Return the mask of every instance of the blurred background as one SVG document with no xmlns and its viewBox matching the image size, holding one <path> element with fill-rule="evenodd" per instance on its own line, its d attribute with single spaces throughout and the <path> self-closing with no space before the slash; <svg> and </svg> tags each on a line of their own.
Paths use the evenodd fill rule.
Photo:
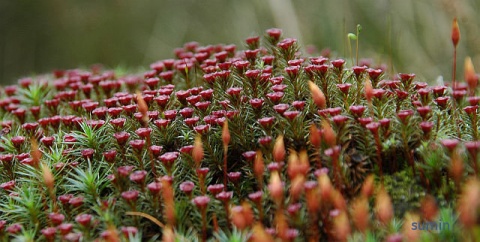
<svg viewBox="0 0 480 242">
<path fill-rule="evenodd" d="M 330 48 L 334 56 L 349 58 L 347 33 L 355 32 L 357 24 L 361 25 L 359 57 L 372 59 L 376 63 L 383 63 L 393 66 L 394 72 L 414 72 L 422 81 L 433 82 L 441 75 L 447 81 L 451 81 L 452 46 L 450 38 L 452 19 L 458 16 L 461 38 L 458 51 L 459 79 L 463 79 L 463 59 L 471 55 L 478 72 L 480 64 L 480 1 L 476 0 L 272 0 L 114 0 L 99 1 L 95 0 L 0 0 L 0 84 L 13 83 L 22 77 L 51 71 L 55 69 L 66 69 L 89 66 L 100 62 L 110 69 L 119 67 L 135 70 L 146 68 L 154 61 L 173 57 L 173 49 L 182 46 L 185 42 L 196 41 L 204 45 L 221 43 L 243 45 L 243 40 L 250 36 L 263 34 L 264 30 L 273 27 L 283 28 L 285 37 L 296 37 L 304 47 L 312 44 L 319 50 Z"/>
</svg>

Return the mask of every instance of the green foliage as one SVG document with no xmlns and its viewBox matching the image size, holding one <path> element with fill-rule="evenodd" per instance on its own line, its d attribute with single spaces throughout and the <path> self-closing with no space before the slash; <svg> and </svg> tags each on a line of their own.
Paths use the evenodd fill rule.
<svg viewBox="0 0 480 242">
<path fill-rule="evenodd" d="M 47 100 L 51 98 L 51 86 L 50 86 L 45 83 L 37 83 L 39 84 L 34 84 L 27 87 L 29 88 L 21 89 L 17 90 L 18 94 L 20 100 L 23 105 L 31 107 L 32 106 L 40 106 L 42 105 L 44 100 Z"/>
<path fill-rule="evenodd" d="M 91 205 L 99 204 L 103 196 L 108 194 L 104 194 L 109 185 L 107 177 L 109 170 L 104 164 L 95 165 L 95 167 L 92 167 L 92 163 L 89 160 L 87 166 L 85 170 L 82 168 L 75 168 L 72 172 L 69 177 L 65 177 L 68 182 L 65 186 L 65 189 L 69 192 L 80 192 L 86 196 Z"/>
<path fill-rule="evenodd" d="M 100 151 L 100 150 L 104 150 L 107 145 L 112 141 L 112 137 L 106 134 L 107 125 L 104 125 L 98 129 L 90 125 L 85 122 L 80 122 L 80 131 L 74 131 L 70 134 L 75 138 L 76 141 L 71 143 L 66 142 L 66 144 L 73 144 L 79 150 L 75 152 L 77 156 L 80 156 L 79 152 L 83 149 L 89 148 Z"/>
<path fill-rule="evenodd" d="M 17 190 L 18 196 L 11 197 L 4 199 L 2 199 L 2 203 L 0 205 L 0 210 L 2 214 L 3 219 L 20 223 L 30 229 L 31 228 L 37 229 L 45 225 L 46 220 L 44 210 L 45 205 L 42 200 L 44 199 L 45 193 L 39 188 L 32 186 L 24 186 Z"/>
<path fill-rule="evenodd" d="M 214 237 L 217 241 L 236 242 L 247 242 L 249 237 L 247 233 L 240 231 L 239 230 L 234 228 L 231 232 L 225 232 L 224 230 L 220 230 L 218 233 L 214 233 Z M 213 238 L 212 241 L 214 241 Z"/>
<path fill-rule="evenodd" d="M 422 186 L 420 186 L 409 170 L 405 170 L 389 176 L 384 176 L 384 184 L 387 191 L 392 199 L 394 209 L 396 217 L 403 217 L 404 213 L 408 211 L 413 211 L 419 209 L 422 198 L 426 195 L 425 190 Z"/>
<path fill-rule="evenodd" d="M 36 241 L 37 238 L 36 237 L 37 231 L 35 230 L 24 230 L 18 235 L 14 236 L 13 240 L 11 241 L 18 242 L 32 242 Z"/>
</svg>

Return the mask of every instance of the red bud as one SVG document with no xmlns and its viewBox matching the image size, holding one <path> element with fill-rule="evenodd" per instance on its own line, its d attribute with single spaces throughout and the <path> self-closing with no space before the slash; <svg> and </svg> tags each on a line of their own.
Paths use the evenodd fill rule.
<svg viewBox="0 0 480 242">
<path fill-rule="evenodd" d="M 323 134 L 325 142 L 331 147 L 335 146 L 336 144 L 336 135 L 329 122 L 325 120 L 322 121 Z"/>
<path fill-rule="evenodd" d="M 352 206 L 352 218 L 356 228 L 360 231 L 363 232 L 368 228 L 369 224 L 369 210 L 368 199 L 365 197 L 360 197 L 359 199 L 355 200 Z"/>
<path fill-rule="evenodd" d="M 198 134 L 195 139 L 194 146 L 192 152 L 192 156 L 198 168 L 200 165 L 200 164 L 204 157 L 204 151 L 202 142 L 200 133 Z"/>
<path fill-rule="evenodd" d="M 263 180 L 263 176 L 265 168 L 264 160 L 263 159 L 263 155 L 261 151 L 259 149 L 256 153 L 256 157 L 255 157 L 253 170 L 255 175 L 259 180 Z"/>
<path fill-rule="evenodd" d="M 269 186 L 268 189 L 269 187 L 270 194 L 273 200 L 278 204 L 279 204 L 282 202 L 283 196 L 283 186 L 279 173 L 275 171 L 271 174 Z"/>
<path fill-rule="evenodd" d="M 460 33 L 459 26 L 457 20 L 457 18 L 454 18 L 452 25 L 452 29 L 451 36 L 452 42 L 455 48 L 457 46 L 460 39 Z"/>
<path fill-rule="evenodd" d="M 365 96 L 368 102 L 372 102 L 371 101 L 374 95 L 372 84 L 370 80 L 371 79 L 367 79 L 365 82 L 364 86 L 365 90 Z"/>
<path fill-rule="evenodd" d="M 139 112 L 142 114 L 142 120 L 145 124 L 146 123 L 149 121 L 148 113 L 147 115 L 148 110 L 148 106 L 143 98 L 142 94 L 138 91 L 137 92 L 137 104 Z"/>
<path fill-rule="evenodd" d="M 313 101 L 314 101 L 318 108 L 322 109 L 326 108 L 326 98 L 324 94 L 321 90 L 314 82 L 310 81 L 309 82 L 309 86 L 311 93 Z"/>
<path fill-rule="evenodd" d="M 286 152 L 285 149 L 283 137 L 283 135 L 279 135 L 281 136 L 278 136 L 275 142 L 273 149 L 273 157 L 275 162 L 280 162 L 284 161 Z"/>
<path fill-rule="evenodd" d="M 393 217 L 393 209 L 392 202 L 390 197 L 383 187 L 382 187 L 378 193 L 376 198 L 375 205 L 376 212 L 377 218 L 380 222 L 384 224 L 388 224 Z"/>
<path fill-rule="evenodd" d="M 464 77 L 471 91 L 474 92 L 475 89 L 478 83 L 478 78 L 475 72 L 474 67 L 472 61 L 470 57 L 467 57 L 465 60 L 464 73 Z"/>
<path fill-rule="evenodd" d="M 321 136 L 319 131 L 316 125 L 315 124 L 311 124 L 310 129 L 310 141 L 313 146 L 317 148 L 320 147 L 321 143 Z"/>
<path fill-rule="evenodd" d="M 228 120 L 225 120 L 224 125 L 223 123 L 222 134 L 222 138 L 223 144 L 225 151 L 228 147 L 228 145 L 230 142 L 231 137 L 228 126 Z"/>
</svg>

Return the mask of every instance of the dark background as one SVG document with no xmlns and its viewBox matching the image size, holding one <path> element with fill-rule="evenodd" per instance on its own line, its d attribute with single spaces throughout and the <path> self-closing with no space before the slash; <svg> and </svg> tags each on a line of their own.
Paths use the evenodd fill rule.
<svg viewBox="0 0 480 242">
<path fill-rule="evenodd" d="M 480 71 L 480 1 L 473 0 L 298 0 L 136 0 L 30 0 L 0 0 L 0 84 L 11 83 L 22 77 L 55 70 L 89 66 L 99 62 L 110 68 L 121 68 L 134 71 L 144 67 L 157 60 L 173 57 L 173 49 L 189 41 L 197 41 L 204 45 L 221 43 L 242 45 L 246 37 L 262 34 L 265 29 L 273 27 L 283 28 L 286 37 L 296 37 L 304 47 L 311 44 L 320 49 L 329 48 L 338 56 L 350 57 L 346 43 L 347 32 L 354 32 L 357 24 L 361 24 L 363 29 L 360 35 L 360 57 L 368 57 L 379 63 L 392 63 L 395 72 L 413 72 L 425 81 L 434 82 L 438 76 L 444 76 L 445 80 L 451 81 L 452 47 L 450 37 L 452 18 L 458 16 L 462 36 L 459 46 L 459 69 L 463 70 L 463 60 L 467 55 L 472 57 L 476 66 Z M 463 79 L 462 70 L 456 78 Z"/>
</svg>

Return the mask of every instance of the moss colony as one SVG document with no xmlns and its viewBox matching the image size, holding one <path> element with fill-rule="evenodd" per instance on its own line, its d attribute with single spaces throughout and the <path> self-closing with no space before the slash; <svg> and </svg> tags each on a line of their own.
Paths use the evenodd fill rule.
<svg viewBox="0 0 480 242">
<path fill-rule="evenodd" d="M 332 59 L 326 51 L 323 56 L 302 57 L 295 39 L 281 37 L 281 29 L 268 29 L 263 38 L 253 37 L 246 39 L 246 50 L 239 50 L 233 45 L 199 46 L 195 41 L 175 50 L 177 58 L 157 61 L 142 75 L 123 75 L 96 67 L 89 70 L 56 71 L 52 74 L 20 79 L 18 85 L 6 86 L 1 90 L 0 113 L 2 120 L 1 155 L 0 238 L 5 241 L 13 239 L 24 241 L 155 241 L 402 241 L 463 241 L 478 238 L 478 212 L 480 191 L 478 159 L 478 78 L 470 61 L 465 62 L 465 82 L 433 86 L 415 79 L 415 74 L 391 74 L 367 61 L 361 61 L 352 66 L 345 59 Z"/>
</svg>

